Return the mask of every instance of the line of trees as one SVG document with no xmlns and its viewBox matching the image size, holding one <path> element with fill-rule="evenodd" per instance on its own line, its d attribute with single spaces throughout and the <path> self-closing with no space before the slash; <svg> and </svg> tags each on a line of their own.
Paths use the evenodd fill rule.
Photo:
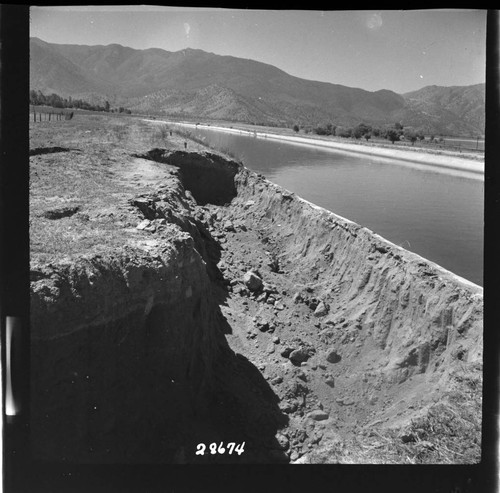
<svg viewBox="0 0 500 493">
<path fill-rule="evenodd" d="M 112 109 L 109 102 L 105 101 L 104 105 L 93 104 L 81 99 L 75 99 L 71 97 L 64 98 L 54 93 L 45 96 L 40 90 L 30 90 L 30 104 L 38 106 L 50 106 L 56 108 L 70 108 L 94 111 L 113 112 L 131 114 L 131 110 L 121 107 Z"/>
<path fill-rule="evenodd" d="M 392 126 L 385 126 L 381 128 L 362 123 L 352 127 L 337 125 L 330 123 L 313 127 L 307 127 L 304 129 L 306 133 L 313 133 L 326 136 L 330 135 L 345 138 L 350 138 L 359 139 L 363 138 L 368 141 L 373 137 L 384 138 L 392 142 L 403 140 L 411 142 L 413 144 L 418 140 L 423 141 L 425 137 L 423 130 L 412 127 L 404 127 L 401 123 L 397 122 Z M 294 124 L 292 128 L 297 133 L 300 129 L 298 124 Z"/>
</svg>

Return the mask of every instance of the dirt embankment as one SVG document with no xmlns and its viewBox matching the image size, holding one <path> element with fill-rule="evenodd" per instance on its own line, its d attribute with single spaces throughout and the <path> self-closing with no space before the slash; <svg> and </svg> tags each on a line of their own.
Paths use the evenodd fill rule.
<svg viewBox="0 0 500 493">
<path fill-rule="evenodd" d="M 105 254 L 84 255 L 51 265 L 32 263 L 32 426 L 34 450 L 45 458 L 89 462 L 407 462 L 469 462 L 479 460 L 482 341 L 482 289 L 344 219 L 304 201 L 237 164 L 215 154 L 157 150 L 133 156 L 142 166 L 151 161 L 164 165 L 165 181 L 151 185 L 148 192 L 128 198 L 128 213 L 135 218 L 134 226 L 122 230 L 126 244 Z M 197 443 L 244 442 L 246 451 L 242 455 L 215 454 L 195 455 Z M 448 428 L 431 434 L 441 423 L 445 418 Z"/>
</svg>

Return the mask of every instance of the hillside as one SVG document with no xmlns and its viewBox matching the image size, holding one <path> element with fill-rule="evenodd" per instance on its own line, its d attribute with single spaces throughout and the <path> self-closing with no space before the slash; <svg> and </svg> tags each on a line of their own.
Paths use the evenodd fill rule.
<svg viewBox="0 0 500 493">
<path fill-rule="evenodd" d="M 413 112 L 414 126 L 430 126 L 430 121 L 436 126 L 447 126 L 452 134 L 466 134 L 471 127 L 479 129 L 484 128 L 485 110 L 485 83 L 464 87 L 457 86 L 449 87 L 427 86 L 419 90 L 403 94 L 406 102 L 407 119 Z"/>
<path fill-rule="evenodd" d="M 402 95 L 386 90 L 372 92 L 340 85 L 307 80 L 292 76 L 273 66 L 255 61 L 190 49 L 173 52 L 157 49 L 138 50 L 114 44 L 106 46 L 58 45 L 31 38 L 30 88 L 47 93 L 54 92 L 62 96 L 108 100 L 114 105 L 124 105 L 137 111 L 197 118 L 207 118 L 270 124 L 289 124 L 297 122 L 312 125 L 330 121 L 338 125 L 354 125 L 361 122 L 380 125 L 401 121 L 404 125 L 423 126 L 428 132 L 462 135 L 484 133 L 484 85 L 447 88 L 433 87 Z"/>
</svg>

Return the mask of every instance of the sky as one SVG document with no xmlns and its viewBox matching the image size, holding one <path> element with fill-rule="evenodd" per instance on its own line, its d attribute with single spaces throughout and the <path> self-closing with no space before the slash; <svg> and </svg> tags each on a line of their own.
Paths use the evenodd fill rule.
<svg viewBox="0 0 500 493">
<path fill-rule="evenodd" d="M 119 44 L 137 49 L 160 48 L 169 51 L 177 51 L 187 48 L 201 49 L 208 52 L 255 60 L 273 65 L 296 77 L 361 88 L 371 91 L 388 89 L 400 94 L 419 89 L 427 85 L 460 86 L 485 82 L 486 46 L 486 10 L 337 11 L 289 10 L 255 10 L 133 6 L 118 7 L 81 6 L 77 7 L 31 7 L 30 34 L 50 43 L 96 45 Z"/>
</svg>

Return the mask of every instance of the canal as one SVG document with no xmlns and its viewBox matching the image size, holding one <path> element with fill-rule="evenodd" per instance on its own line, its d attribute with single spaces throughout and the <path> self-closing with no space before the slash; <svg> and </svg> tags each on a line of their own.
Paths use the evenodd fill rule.
<svg viewBox="0 0 500 493">
<path fill-rule="evenodd" d="M 483 286 L 484 183 L 484 179 L 472 179 L 449 170 L 436 170 L 431 167 L 367 156 L 361 156 L 330 150 L 298 145 L 245 135 L 236 135 L 209 129 L 194 128 L 189 131 L 213 147 L 229 153 L 242 161 L 249 169 L 261 173 L 270 180 L 314 203 L 370 229 L 394 243 L 418 254 L 479 285 Z"/>
</svg>

